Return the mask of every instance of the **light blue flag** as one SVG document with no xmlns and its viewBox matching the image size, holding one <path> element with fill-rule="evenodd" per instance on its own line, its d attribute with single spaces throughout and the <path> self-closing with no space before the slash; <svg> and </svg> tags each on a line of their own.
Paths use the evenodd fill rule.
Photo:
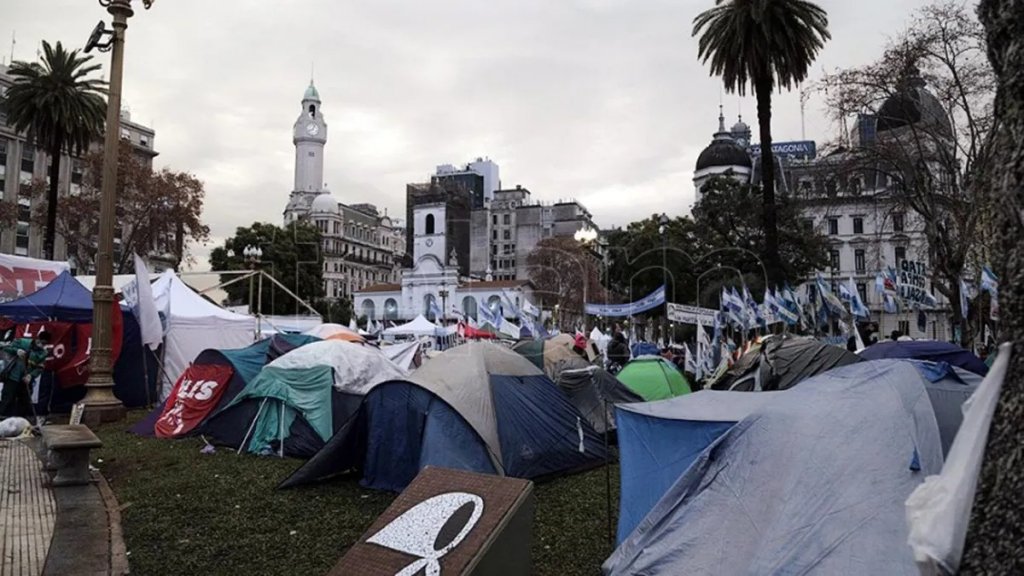
<svg viewBox="0 0 1024 576">
<path fill-rule="evenodd" d="M 855 317 L 870 318 L 870 312 L 862 300 L 853 278 L 852 275 L 849 279 L 849 283 L 847 291 L 850 295 L 850 308 L 851 312 Z"/>
<path fill-rule="evenodd" d="M 961 279 L 959 284 L 960 290 L 959 298 L 962 318 L 968 318 L 969 302 L 970 295 L 968 286 L 965 280 Z"/>
<path fill-rule="evenodd" d="M 988 266 L 984 266 L 981 273 L 980 288 L 981 291 L 987 291 L 993 295 L 998 295 L 998 286 L 999 282 L 998 278 Z"/>
</svg>

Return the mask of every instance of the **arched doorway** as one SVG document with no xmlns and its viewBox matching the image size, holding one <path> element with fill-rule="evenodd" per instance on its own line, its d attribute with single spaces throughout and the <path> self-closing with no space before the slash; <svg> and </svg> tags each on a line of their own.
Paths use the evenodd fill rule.
<svg viewBox="0 0 1024 576">
<path fill-rule="evenodd" d="M 369 299 L 365 299 L 362 306 L 362 315 L 367 317 L 370 320 L 375 320 L 375 303 Z"/>
<path fill-rule="evenodd" d="M 423 301 L 424 305 L 423 314 L 428 320 L 433 321 L 437 320 L 434 311 L 436 307 L 436 300 L 433 294 L 425 294 Z"/>
<path fill-rule="evenodd" d="M 392 298 L 387 298 L 384 303 L 384 320 L 398 320 L 398 306 L 396 300 Z"/>
<path fill-rule="evenodd" d="M 462 306 L 463 312 L 465 316 L 470 317 L 476 321 L 478 313 L 477 307 L 477 303 L 476 299 L 472 296 L 465 296 L 462 301 Z"/>
</svg>

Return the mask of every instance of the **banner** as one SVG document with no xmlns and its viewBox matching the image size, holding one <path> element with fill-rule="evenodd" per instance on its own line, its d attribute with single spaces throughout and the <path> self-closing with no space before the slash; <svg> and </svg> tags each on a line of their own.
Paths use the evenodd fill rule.
<svg viewBox="0 0 1024 576">
<path fill-rule="evenodd" d="M 50 334 L 50 344 L 47 348 L 49 353 L 43 369 L 51 371 L 58 371 L 64 368 L 71 360 L 74 355 L 75 325 L 71 323 L 61 322 L 35 322 L 33 323 L 17 325 L 15 332 L 17 338 L 32 338 L 43 330 Z"/>
<path fill-rule="evenodd" d="M 174 385 L 164 410 L 154 426 L 156 436 L 162 438 L 173 438 L 182 436 L 195 429 L 218 404 L 233 374 L 233 367 L 229 365 L 203 365 L 191 364 Z"/>
<path fill-rule="evenodd" d="M 631 316 L 660 306 L 665 303 L 665 286 L 662 285 L 650 294 L 639 300 L 631 303 L 617 304 L 585 304 L 585 310 L 586 314 L 590 315 L 612 317 L 620 317 Z"/>
<path fill-rule="evenodd" d="M 668 303 L 668 318 L 670 322 L 685 324 L 706 324 L 710 325 L 714 323 L 715 317 L 718 312 L 717 310 L 693 306 L 672 303 Z"/>
<path fill-rule="evenodd" d="M 92 342 L 92 323 L 75 324 L 55 322 L 39 322 L 17 325 L 16 330 L 16 337 L 32 337 L 43 329 L 51 334 L 50 356 L 44 369 L 54 372 L 58 384 L 62 389 L 84 384 L 88 380 L 90 357 Z M 120 354 L 123 340 L 123 317 L 119 306 L 114 306 L 112 316 L 112 354 L 111 365 L 115 364 Z"/>
<path fill-rule="evenodd" d="M 905 303 L 931 307 L 936 305 L 935 297 L 927 291 L 928 280 L 926 263 L 918 261 L 902 260 L 899 265 L 897 276 L 897 288 L 899 298 Z"/>
<path fill-rule="evenodd" d="M 23 257 L 5 254 L 0 254 L 0 302 L 10 301 L 30 294 L 40 289 L 57 277 L 60 273 L 71 270 L 67 262 L 57 262 Z"/>
</svg>

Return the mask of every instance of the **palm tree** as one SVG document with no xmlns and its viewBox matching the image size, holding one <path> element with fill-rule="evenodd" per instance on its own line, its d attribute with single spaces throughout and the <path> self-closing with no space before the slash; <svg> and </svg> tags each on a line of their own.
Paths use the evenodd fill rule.
<svg viewBox="0 0 1024 576">
<path fill-rule="evenodd" d="M 106 108 L 104 82 L 86 77 L 101 67 L 97 64 L 90 64 L 91 56 L 80 55 L 78 50 L 66 51 L 58 41 L 55 47 L 44 41 L 42 62 L 14 62 L 7 72 L 15 79 L 3 99 L 10 125 L 19 132 L 26 132 L 36 145 L 47 151 L 51 159 L 47 205 L 47 214 L 44 249 L 46 259 L 53 259 L 61 152 L 80 155 L 103 130 Z"/>
<path fill-rule="evenodd" d="M 771 145 L 771 96 L 776 86 L 789 89 L 803 81 L 813 60 L 830 36 L 826 12 L 814 3 L 804 0 L 716 0 L 714 7 L 700 14 L 694 19 L 693 36 L 700 34 L 698 57 L 704 64 L 710 62 L 711 74 L 721 76 L 726 90 L 744 95 L 749 84 L 756 96 L 760 137 L 762 200 L 764 204 L 765 258 L 773 282 L 781 284 L 783 280 L 778 248 L 777 216 L 775 202 L 775 168 Z"/>
</svg>

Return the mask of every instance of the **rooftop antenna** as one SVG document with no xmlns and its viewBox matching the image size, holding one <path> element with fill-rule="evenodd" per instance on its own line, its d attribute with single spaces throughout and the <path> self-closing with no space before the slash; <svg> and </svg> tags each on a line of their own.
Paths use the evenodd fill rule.
<svg viewBox="0 0 1024 576">
<path fill-rule="evenodd" d="M 16 31 L 12 31 L 11 45 L 10 56 L 10 61 L 12 65 L 14 61 L 15 46 L 16 44 Z"/>
<path fill-rule="evenodd" d="M 801 139 L 806 141 L 805 120 L 805 113 L 806 103 L 809 97 L 801 84 L 799 91 L 800 106 L 801 126 Z"/>
</svg>

